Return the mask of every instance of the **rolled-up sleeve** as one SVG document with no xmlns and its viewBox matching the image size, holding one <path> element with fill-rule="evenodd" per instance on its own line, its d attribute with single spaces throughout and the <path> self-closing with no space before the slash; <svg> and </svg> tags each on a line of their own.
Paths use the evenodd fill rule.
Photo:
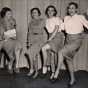
<svg viewBox="0 0 88 88">
<path fill-rule="evenodd" d="M 88 22 L 84 16 L 79 17 L 82 19 L 80 19 L 83 25 L 88 29 Z"/>
</svg>

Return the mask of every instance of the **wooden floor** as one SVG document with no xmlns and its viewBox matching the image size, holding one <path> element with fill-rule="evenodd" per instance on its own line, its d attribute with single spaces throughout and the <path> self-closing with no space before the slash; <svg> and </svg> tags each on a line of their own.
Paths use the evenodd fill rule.
<svg viewBox="0 0 88 88">
<path fill-rule="evenodd" d="M 27 71 L 22 70 L 19 74 L 10 74 L 4 69 L 5 70 L 0 70 L 0 88 L 65 88 L 67 84 L 69 79 L 68 74 L 66 71 L 61 71 L 60 76 L 60 78 L 56 81 L 58 82 L 52 83 L 49 79 L 49 74 L 50 76 L 49 72 L 48 74 L 44 76 L 40 73 L 42 72 L 39 72 L 39 76 L 35 79 L 31 78 L 33 77 L 28 77 L 27 75 Z M 75 72 L 75 77 L 76 75 L 77 83 L 71 88 L 88 88 L 88 72 L 84 71 L 77 71 L 79 72 Z"/>
</svg>

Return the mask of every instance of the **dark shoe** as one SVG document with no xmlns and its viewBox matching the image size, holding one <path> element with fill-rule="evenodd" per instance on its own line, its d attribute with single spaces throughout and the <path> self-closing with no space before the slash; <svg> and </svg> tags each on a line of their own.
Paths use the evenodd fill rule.
<svg viewBox="0 0 88 88">
<path fill-rule="evenodd" d="M 33 79 L 37 78 L 38 74 L 38 72 L 35 72 L 34 76 L 33 74 Z"/>
<path fill-rule="evenodd" d="M 20 69 L 18 68 L 16 69 L 14 69 L 15 74 L 16 73 L 20 73 Z"/>
<path fill-rule="evenodd" d="M 67 88 L 72 88 L 76 83 L 76 82 L 75 80 L 72 84 L 68 83 Z"/>
<path fill-rule="evenodd" d="M 52 78 L 54 79 L 50 79 L 51 84 L 52 83 L 55 83 L 59 80 L 56 78 Z"/>
<path fill-rule="evenodd" d="M 8 72 L 11 74 L 13 74 L 13 69 L 8 69 Z"/>
</svg>

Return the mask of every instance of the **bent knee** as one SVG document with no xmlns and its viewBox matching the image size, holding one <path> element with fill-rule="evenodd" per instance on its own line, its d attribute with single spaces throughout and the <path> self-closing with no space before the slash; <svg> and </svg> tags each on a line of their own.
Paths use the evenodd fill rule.
<svg viewBox="0 0 88 88">
<path fill-rule="evenodd" d="M 58 54 L 61 55 L 65 56 L 67 54 L 67 50 L 63 49 L 59 51 Z"/>
<path fill-rule="evenodd" d="M 46 45 L 42 47 L 42 51 L 46 51 L 46 50 L 50 49 L 50 47 L 47 43 Z"/>
</svg>

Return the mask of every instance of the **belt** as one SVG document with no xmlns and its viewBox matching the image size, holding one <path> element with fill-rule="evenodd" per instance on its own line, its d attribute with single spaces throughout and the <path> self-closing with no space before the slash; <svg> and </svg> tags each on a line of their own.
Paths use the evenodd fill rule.
<svg viewBox="0 0 88 88">
<path fill-rule="evenodd" d="M 38 35 L 43 33 L 33 33 L 33 35 Z"/>
<path fill-rule="evenodd" d="M 38 35 L 40 33 L 33 33 L 34 35 Z"/>
</svg>

